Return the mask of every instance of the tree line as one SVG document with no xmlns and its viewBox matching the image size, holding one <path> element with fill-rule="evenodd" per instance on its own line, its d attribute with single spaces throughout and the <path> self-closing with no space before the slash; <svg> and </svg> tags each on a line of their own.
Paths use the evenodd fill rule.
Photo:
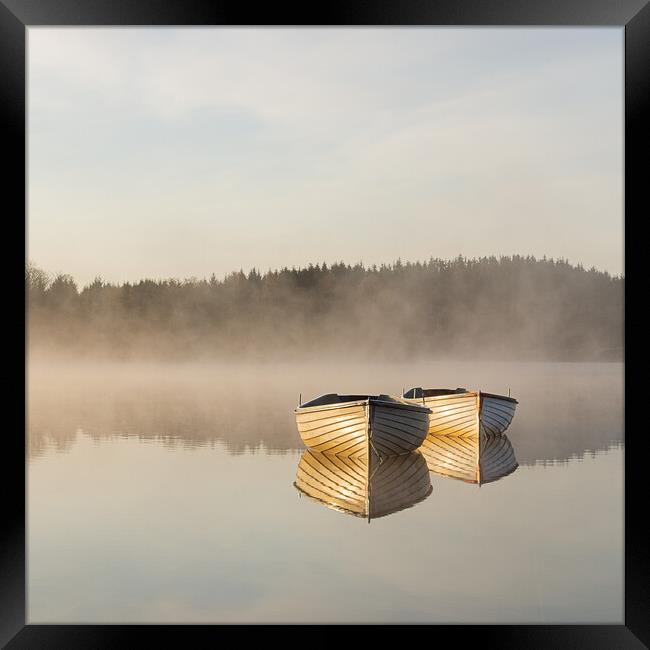
<svg viewBox="0 0 650 650">
<path fill-rule="evenodd" d="M 208 357 L 261 359 L 286 358 L 317 358 L 323 355 L 386 359 L 422 357 L 570 360 L 610 360 L 623 358 L 624 278 L 563 260 L 514 255 L 405 262 L 367 266 L 360 263 L 311 264 L 303 268 L 228 273 L 224 278 L 144 280 L 116 285 L 98 278 L 80 289 L 70 274 L 51 275 L 30 262 L 26 266 L 25 278 L 28 345 L 29 350 L 131 358 L 195 358 Z"/>
</svg>

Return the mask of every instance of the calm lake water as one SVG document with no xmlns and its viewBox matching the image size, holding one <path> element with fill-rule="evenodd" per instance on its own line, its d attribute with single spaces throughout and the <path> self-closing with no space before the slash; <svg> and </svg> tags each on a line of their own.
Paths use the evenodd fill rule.
<svg viewBox="0 0 650 650">
<path fill-rule="evenodd" d="M 249 365 L 32 364 L 28 367 L 28 621 L 32 623 L 213 622 L 332 622 L 623 623 L 623 408 L 623 364 L 466 363 Z M 303 495 L 293 485 L 303 449 L 292 412 L 302 392 L 303 402 L 324 392 L 382 392 L 395 394 L 414 386 L 478 389 L 515 396 L 520 402 L 507 435 L 519 465 L 513 473 L 482 487 L 429 472 L 432 493 L 411 507 L 370 521 L 334 510 Z"/>
</svg>

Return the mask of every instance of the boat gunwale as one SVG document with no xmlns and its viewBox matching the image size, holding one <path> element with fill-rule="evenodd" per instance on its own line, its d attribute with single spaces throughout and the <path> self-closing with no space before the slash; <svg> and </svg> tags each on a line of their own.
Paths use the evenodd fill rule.
<svg viewBox="0 0 650 650">
<path fill-rule="evenodd" d="M 503 400 L 511 402 L 517 404 L 519 403 L 517 399 L 513 398 L 513 397 L 490 393 L 481 391 L 481 396 L 484 397 L 494 398 Z"/>
<path fill-rule="evenodd" d="M 404 401 L 389 401 L 380 399 L 377 397 L 370 396 L 364 399 L 346 402 L 308 406 L 299 406 L 294 409 L 294 413 L 317 412 L 323 410 L 331 410 L 362 406 L 366 405 L 390 407 L 430 414 L 432 410 L 425 406 Z M 402 400 L 405 398 L 394 398 Z"/>
<path fill-rule="evenodd" d="M 468 391 L 470 390 L 459 391 L 452 389 L 435 389 L 431 388 L 425 389 L 421 387 L 415 387 L 403 392 L 402 399 L 409 400 L 429 400 L 448 399 L 454 397 L 463 397 L 475 396 L 480 393 L 481 397 L 486 397 L 500 399 L 516 404 L 520 403 L 513 397 L 481 391 Z M 418 389 L 423 392 L 441 390 L 449 390 L 450 392 L 438 395 L 434 395 L 419 397 L 404 397 L 404 394 Z"/>
</svg>

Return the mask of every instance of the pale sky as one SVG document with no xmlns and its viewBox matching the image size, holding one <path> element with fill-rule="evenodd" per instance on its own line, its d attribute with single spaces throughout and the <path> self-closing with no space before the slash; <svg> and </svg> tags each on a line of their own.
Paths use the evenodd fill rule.
<svg viewBox="0 0 650 650">
<path fill-rule="evenodd" d="M 115 283 L 147 277 L 220 277 L 233 270 L 265 269 L 337 261 L 373 263 L 514 253 L 565 258 L 617 274 L 623 271 L 623 28 L 32 28 L 28 28 L 28 258 L 50 272 L 69 272 L 82 285 L 99 275 Z"/>
</svg>

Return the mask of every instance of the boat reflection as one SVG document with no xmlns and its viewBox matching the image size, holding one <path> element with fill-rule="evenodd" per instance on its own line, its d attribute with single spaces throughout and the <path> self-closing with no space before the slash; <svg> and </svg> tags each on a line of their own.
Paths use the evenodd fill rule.
<svg viewBox="0 0 650 650">
<path fill-rule="evenodd" d="M 511 442 L 505 434 L 483 434 L 471 437 L 446 436 L 429 434 L 420 449 L 430 471 L 439 475 L 480 485 L 498 480 L 514 472 L 518 465 Z"/>
<path fill-rule="evenodd" d="M 298 466 L 294 485 L 300 492 L 330 508 L 370 520 L 391 514 L 410 507 L 427 498 L 433 492 L 426 461 L 419 451 L 397 456 L 381 457 L 372 452 L 367 456 L 347 456 L 341 457 L 311 450 L 307 450 L 302 453 Z"/>
</svg>

